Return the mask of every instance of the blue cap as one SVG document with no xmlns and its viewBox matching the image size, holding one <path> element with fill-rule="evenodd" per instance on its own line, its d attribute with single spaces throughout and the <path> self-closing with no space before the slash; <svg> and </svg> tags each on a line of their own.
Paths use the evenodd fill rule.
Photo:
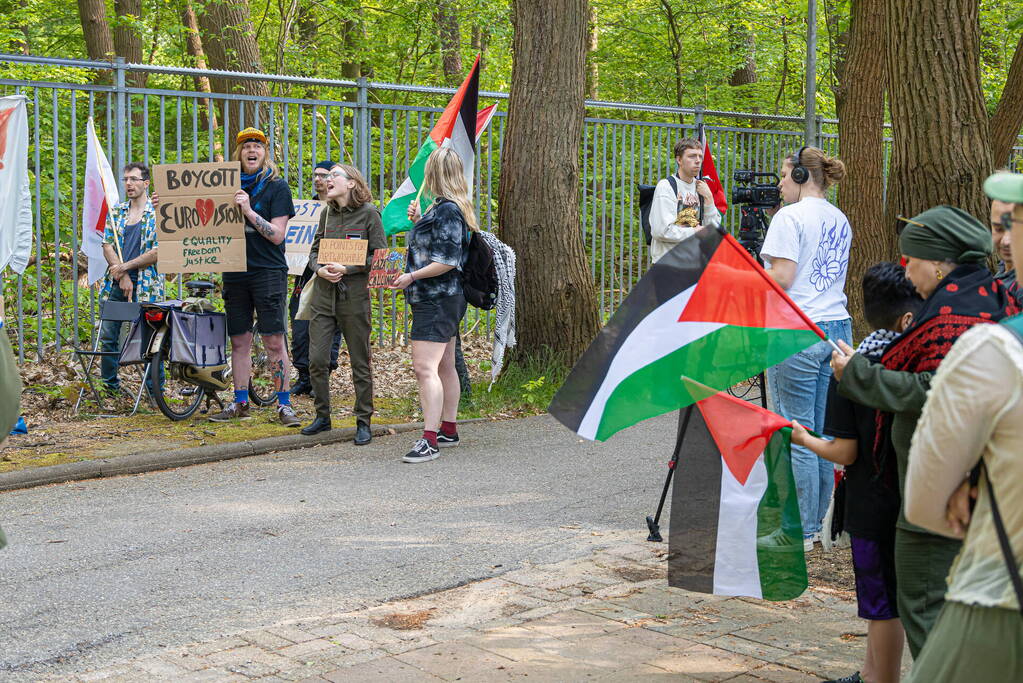
<svg viewBox="0 0 1023 683">
<path fill-rule="evenodd" d="M 324 160 L 316 164 L 315 169 L 321 169 L 330 170 L 334 166 L 338 164 L 333 161 L 328 160 Z"/>
</svg>

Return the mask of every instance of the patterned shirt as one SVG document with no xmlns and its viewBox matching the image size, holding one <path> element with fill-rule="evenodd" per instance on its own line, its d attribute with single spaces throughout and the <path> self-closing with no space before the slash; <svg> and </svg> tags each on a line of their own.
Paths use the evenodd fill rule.
<svg viewBox="0 0 1023 683">
<path fill-rule="evenodd" d="M 467 259 L 466 241 L 467 229 L 461 211 L 454 202 L 440 198 L 413 227 L 408 238 L 408 253 L 406 272 L 413 272 L 434 262 L 452 266 L 452 269 L 438 276 L 414 280 L 407 291 L 408 300 L 413 303 L 435 300 L 462 293 L 461 270 Z"/>
<path fill-rule="evenodd" d="M 137 301 L 159 301 L 164 299 L 164 282 L 157 269 L 157 263 L 138 269 L 138 281 L 136 285 Z M 103 237 L 103 244 L 115 245 L 115 231 L 119 241 L 123 239 L 130 209 L 130 201 L 125 201 L 112 208 L 105 226 Z M 157 247 L 157 238 L 154 208 L 151 201 L 147 200 L 141 219 L 140 254 L 144 254 Z M 115 284 L 107 271 L 100 300 L 104 301 L 108 299 L 112 288 Z"/>
</svg>

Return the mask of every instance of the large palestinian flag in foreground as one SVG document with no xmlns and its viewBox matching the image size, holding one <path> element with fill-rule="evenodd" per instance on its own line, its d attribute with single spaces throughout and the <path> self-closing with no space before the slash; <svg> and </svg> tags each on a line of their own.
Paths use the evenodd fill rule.
<svg viewBox="0 0 1023 683">
<path fill-rule="evenodd" d="M 622 429 L 647 419 L 691 404 L 709 395 L 692 387 L 703 385 L 712 393 L 729 388 L 825 338 L 823 334 L 733 238 L 712 230 L 704 230 L 678 244 L 647 271 L 574 367 L 549 407 L 550 414 L 584 438 L 603 441 Z"/>
<path fill-rule="evenodd" d="M 800 595 L 807 588 L 807 572 L 803 548 L 803 536 L 790 456 L 791 422 L 758 406 L 720 392 L 698 403 L 700 420 L 695 415 L 687 431 L 684 452 L 678 461 L 673 490 L 669 539 L 669 585 L 699 592 L 787 601 Z"/>
</svg>

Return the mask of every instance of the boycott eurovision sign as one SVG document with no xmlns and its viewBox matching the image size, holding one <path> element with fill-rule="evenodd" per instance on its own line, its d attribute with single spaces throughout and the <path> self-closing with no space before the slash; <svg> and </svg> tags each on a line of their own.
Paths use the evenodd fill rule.
<svg viewBox="0 0 1023 683">
<path fill-rule="evenodd" d="M 285 254 L 291 275 L 302 275 L 307 265 L 311 248 L 319 222 L 319 216 L 326 204 L 320 200 L 300 200 L 293 202 L 296 214 L 288 223 L 285 244 Z"/>
<path fill-rule="evenodd" d="M 160 201 L 156 211 L 156 222 L 158 241 L 158 267 L 161 272 L 218 272 L 246 270 L 244 220 L 241 208 L 234 202 L 234 196 L 240 185 L 240 163 L 236 161 L 192 164 L 159 165 L 153 166 L 153 178 Z"/>
</svg>

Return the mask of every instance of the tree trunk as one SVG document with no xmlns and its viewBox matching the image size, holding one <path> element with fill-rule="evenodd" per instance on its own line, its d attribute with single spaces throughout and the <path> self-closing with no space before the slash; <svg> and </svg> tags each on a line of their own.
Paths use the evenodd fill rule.
<svg viewBox="0 0 1023 683">
<path fill-rule="evenodd" d="M 200 34 L 197 19 L 191 0 L 186 0 L 181 17 L 182 24 L 185 29 L 186 47 L 187 52 L 192 59 L 194 67 L 201 70 L 208 68 Z M 202 127 L 208 129 L 214 140 L 214 161 L 224 161 L 222 138 L 217 134 L 218 130 L 216 110 L 209 98 L 204 98 L 202 102 L 204 109 L 204 113 L 200 113 Z M 197 76 L 193 79 L 196 90 L 205 93 L 212 93 L 209 77 Z"/>
<path fill-rule="evenodd" d="M 254 33 L 247 0 L 207 0 L 204 11 L 198 16 L 202 41 L 211 69 L 262 73 L 263 69 L 261 54 Z M 215 93 L 241 93 L 259 98 L 268 97 L 270 91 L 265 80 L 235 80 L 227 78 L 211 78 L 211 84 Z M 230 119 L 225 118 L 221 104 L 221 115 L 227 124 L 228 140 L 233 140 L 240 127 L 240 106 L 230 107 Z M 244 106 L 245 126 L 256 125 L 257 106 L 255 101 L 247 101 Z M 262 115 L 259 124 L 265 125 Z"/>
<path fill-rule="evenodd" d="M 676 13 L 676 8 L 670 0 L 661 0 L 661 8 L 665 16 L 669 39 L 668 44 L 671 62 L 674 68 L 674 84 L 675 106 L 681 108 L 683 104 L 684 91 L 683 48 L 685 37 L 684 32 L 679 23 L 680 19 Z M 684 115 L 679 113 L 679 124 L 684 124 Z"/>
<path fill-rule="evenodd" d="M 438 33 L 444 79 L 449 86 L 458 86 L 463 78 L 460 51 L 461 42 L 459 20 L 455 8 L 450 0 L 438 0 L 437 7 L 434 17 Z"/>
<path fill-rule="evenodd" d="M 143 63 L 143 56 L 141 36 L 132 25 L 141 17 L 142 7 L 142 0 L 114 0 L 114 8 L 116 19 L 113 31 L 113 37 L 114 47 L 117 55 L 124 58 L 127 63 Z M 126 82 L 129 87 L 145 87 L 147 79 L 147 74 L 138 72 L 128 72 Z"/>
<path fill-rule="evenodd" d="M 962 208 L 986 224 L 989 218 L 988 203 L 982 191 L 982 182 L 991 173 L 992 163 L 988 119 L 980 83 L 978 0 L 886 0 L 886 45 L 889 100 L 893 133 L 892 155 L 888 180 L 888 199 L 885 224 L 894 230 L 897 215 L 910 217 L 937 204 L 950 204 Z"/>
<path fill-rule="evenodd" d="M 88 56 L 90 60 L 109 60 L 115 53 L 114 45 L 111 30 L 106 18 L 104 0 L 78 0 L 78 9 Z"/>
<path fill-rule="evenodd" d="M 1021 35 L 1014 54 L 1000 100 L 990 123 L 993 163 L 997 168 L 1008 163 L 1013 146 L 1017 143 L 1021 128 L 1023 128 L 1023 35 Z"/>
<path fill-rule="evenodd" d="M 864 319 L 861 280 L 867 268 L 877 262 L 898 260 L 897 236 L 892 224 L 884 220 L 883 135 L 884 113 L 884 60 L 878 58 L 876 43 L 885 26 L 885 0 L 858 0 L 851 4 L 851 16 L 846 39 L 838 42 L 847 50 L 836 62 L 837 86 L 834 92 L 839 123 L 840 154 L 848 172 L 838 188 L 838 203 L 854 228 L 846 290 L 852 320 L 857 323 L 856 338 L 861 338 L 867 330 L 862 328 Z"/>
<path fill-rule="evenodd" d="M 595 100 L 599 99 L 599 65 L 593 53 L 597 50 L 599 34 L 596 11 L 591 5 L 589 19 L 587 53 L 586 99 Z"/>
<path fill-rule="evenodd" d="M 516 307 L 517 327 L 520 355 L 528 356 L 552 350 L 571 365 L 601 329 L 596 294 L 583 245 L 579 204 L 580 144 L 584 115 L 585 67 L 588 13 L 586 0 L 512 0 L 512 17 L 514 29 L 512 78 L 499 188 L 499 222 L 504 240 L 516 251 L 519 277 Z"/>
<path fill-rule="evenodd" d="M 481 74 L 485 68 L 487 47 L 488 48 L 491 36 L 490 30 L 481 26 L 478 24 L 474 24 L 472 30 L 471 41 L 471 45 L 474 51 L 480 55 L 480 68 Z"/>
<path fill-rule="evenodd" d="M 350 80 L 356 80 L 364 75 L 363 73 L 361 56 L 366 37 L 365 25 L 361 3 L 356 1 L 351 5 L 349 18 L 345 23 L 342 31 L 345 60 L 342 64 L 342 78 Z M 355 91 L 351 95 L 351 100 L 355 101 Z"/>
</svg>

